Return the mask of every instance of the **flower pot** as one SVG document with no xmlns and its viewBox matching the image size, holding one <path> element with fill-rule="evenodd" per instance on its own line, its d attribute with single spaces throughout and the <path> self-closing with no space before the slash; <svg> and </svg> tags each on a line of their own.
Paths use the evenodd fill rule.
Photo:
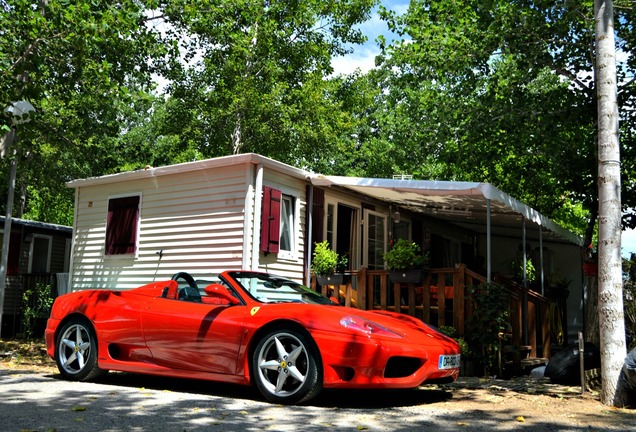
<svg viewBox="0 0 636 432">
<path fill-rule="evenodd" d="M 317 275 L 317 280 L 320 285 L 341 285 L 345 284 L 345 275 L 341 273 L 340 274 L 326 275 Z"/>
<path fill-rule="evenodd" d="M 400 271 L 389 271 L 390 278 L 393 283 L 421 283 L 424 279 L 424 270 L 404 270 Z"/>
</svg>

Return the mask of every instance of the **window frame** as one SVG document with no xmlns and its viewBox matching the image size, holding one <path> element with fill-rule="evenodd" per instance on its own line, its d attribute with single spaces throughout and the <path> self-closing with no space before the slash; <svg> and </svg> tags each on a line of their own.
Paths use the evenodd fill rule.
<svg viewBox="0 0 636 432">
<path fill-rule="evenodd" d="M 299 199 L 296 197 L 290 194 L 283 193 L 281 197 L 280 216 L 280 235 L 278 256 L 282 259 L 292 259 L 296 257 L 296 253 L 298 249 L 299 234 Z M 288 234 L 289 249 L 284 249 L 283 237 Z M 284 213 L 287 208 L 289 210 L 289 214 Z"/>
<path fill-rule="evenodd" d="M 139 243 L 141 219 L 142 197 L 142 193 L 132 193 L 134 194 L 116 195 L 110 196 L 107 201 L 105 234 L 104 243 L 104 256 L 112 258 L 123 257 L 137 257 L 139 249 Z M 133 198 L 138 198 L 137 206 L 137 210 L 135 224 L 133 228 L 135 230 L 134 235 L 133 251 L 129 253 L 128 249 L 124 252 L 110 252 L 111 249 L 118 246 L 109 244 L 109 235 L 110 229 L 113 229 L 111 225 L 113 219 L 110 217 L 111 201 L 118 200 L 131 199 Z"/>
<path fill-rule="evenodd" d="M 38 273 L 50 273 L 51 260 L 53 237 L 50 235 L 41 234 L 37 233 L 33 233 L 32 238 L 30 242 L 29 249 L 28 272 L 29 274 L 34 273 L 33 266 L 34 254 L 35 246 L 36 239 L 46 239 L 48 242 L 47 251 L 45 252 L 46 256 L 45 258 L 46 260 L 45 269 L 42 271 L 38 271 Z M 38 251 L 41 252 L 41 248 L 38 248 Z"/>
</svg>

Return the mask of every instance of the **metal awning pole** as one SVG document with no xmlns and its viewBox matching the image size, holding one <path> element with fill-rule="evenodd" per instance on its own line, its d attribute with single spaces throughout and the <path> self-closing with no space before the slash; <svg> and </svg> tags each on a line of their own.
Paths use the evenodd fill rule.
<svg viewBox="0 0 636 432">
<path fill-rule="evenodd" d="M 490 284 L 491 282 L 492 263 L 492 259 L 491 230 L 491 200 L 487 198 L 487 258 L 487 283 Z"/>
<path fill-rule="evenodd" d="M 524 345 L 528 345 L 528 297 L 527 292 L 528 288 L 527 277 L 527 273 L 526 238 L 526 218 L 522 216 L 522 253 L 523 259 L 522 263 L 523 267 L 523 280 L 522 303 L 522 340 Z"/>
<path fill-rule="evenodd" d="M 314 239 L 312 238 L 313 230 L 313 222 L 314 186 L 310 181 L 309 186 L 309 193 L 307 210 L 308 214 L 307 241 L 305 245 L 305 251 L 306 255 L 304 272 L 305 274 L 305 286 L 309 287 L 311 282 L 311 270 L 310 272 L 312 261 L 312 246 Z"/>
<path fill-rule="evenodd" d="M 545 286 L 544 267 L 543 244 L 543 240 L 542 227 L 543 226 L 539 225 L 539 231 L 540 263 L 540 272 L 541 294 L 545 296 Z"/>
</svg>

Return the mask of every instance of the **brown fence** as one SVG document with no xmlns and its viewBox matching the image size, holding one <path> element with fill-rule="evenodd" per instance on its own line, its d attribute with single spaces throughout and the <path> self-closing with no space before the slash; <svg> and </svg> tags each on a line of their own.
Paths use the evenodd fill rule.
<svg viewBox="0 0 636 432">
<path fill-rule="evenodd" d="M 387 270 L 368 270 L 364 268 L 347 273 L 346 284 L 337 286 L 319 286 L 315 277 L 312 277 L 311 288 L 320 290 L 324 295 L 336 297 L 341 304 L 367 310 L 389 310 L 409 314 L 437 327 L 446 326 L 454 326 L 457 337 L 464 337 L 466 330 L 465 323 L 471 312 L 470 287 L 486 283 L 486 278 L 472 271 L 462 264 L 454 268 L 429 269 L 421 283 L 393 283 Z M 506 349 L 516 365 L 531 365 L 534 358 L 536 363 L 550 356 L 551 326 L 550 316 L 554 306 L 549 299 L 510 280 L 496 277 L 496 282 L 504 287 L 508 298 L 511 333 L 504 336 L 508 345 Z"/>
</svg>

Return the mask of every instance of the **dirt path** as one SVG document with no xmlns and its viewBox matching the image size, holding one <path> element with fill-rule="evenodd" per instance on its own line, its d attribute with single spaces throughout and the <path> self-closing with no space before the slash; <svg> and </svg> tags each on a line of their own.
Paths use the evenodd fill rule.
<svg viewBox="0 0 636 432">
<path fill-rule="evenodd" d="M 636 424 L 636 410 L 608 407 L 600 403 L 596 392 L 580 393 L 580 387 L 559 386 L 527 377 L 509 380 L 467 378 L 458 380 L 454 385 L 423 387 L 414 391 L 387 391 L 381 392 L 327 391 L 308 406 L 290 408 L 268 404 L 262 401 L 256 392 L 245 388 L 198 381 L 177 380 L 111 372 L 101 383 L 72 383 L 61 380 L 53 361 L 46 357 L 41 346 L 13 348 L 0 345 L 0 380 L 3 397 L 0 403 L 1 416 L 9 419 L 21 411 L 14 409 L 24 404 L 40 423 L 31 423 L 26 416 L 14 419 L 17 428 L 8 430 L 76 430 L 78 420 L 91 430 L 132 430 L 139 415 L 147 422 L 162 422 L 176 426 L 167 430 L 197 430 L 203 425 L 212 430 L 239 430 L 296 430 L 301 424 L 309 430 L 433 430 L 437 432 L 452 431 L 465 428 L 474 431 L 633 431 Z M 74 402 L 68 402 L 69 396 L 76 393 L 91 396 Z M 88 412 L 76 413 L 71 411 L 79 406 L 86 408 Z M 103 428 L 99 422 L 108 419 L 110 426 Z M 128 414 L 113 417 L 113 413 L 122 411 Z M 62 420 L 66 417 L 73 420 L 69 425 Z M 175 412 L 182 421 L 175 423 Z M 59 413 L 63 416 L 59 419 L 53 417 Z M 171 407 L 167 413 L 162 407 Z"/>
</svg>

